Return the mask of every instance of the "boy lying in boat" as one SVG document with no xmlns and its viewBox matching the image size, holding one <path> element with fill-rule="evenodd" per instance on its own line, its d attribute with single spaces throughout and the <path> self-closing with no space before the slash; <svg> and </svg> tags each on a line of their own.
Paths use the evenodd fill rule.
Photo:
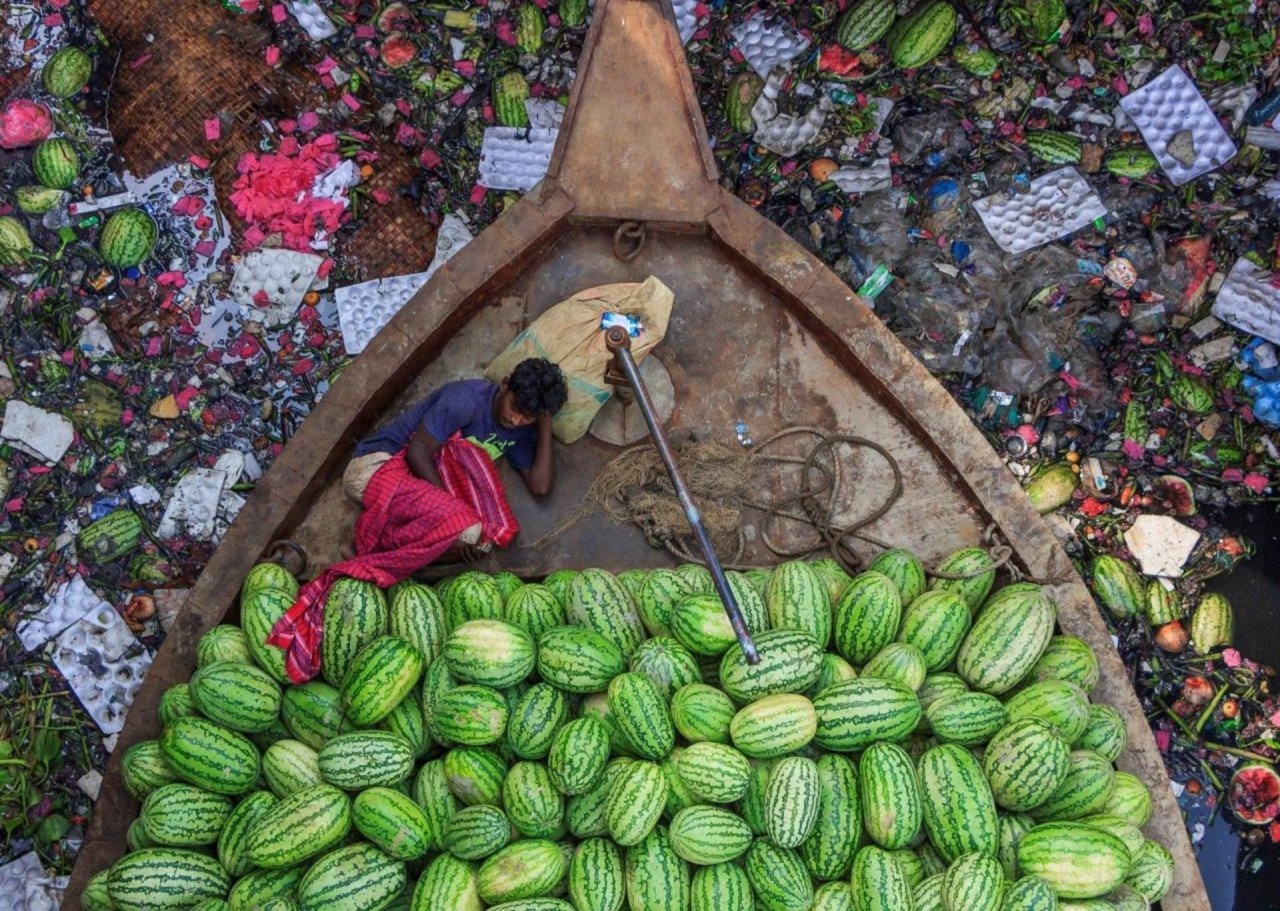
<svg viewBox="0 0 1280 911">
<path fill-rule="evenodd" d="M 368 507 L 366 495 L 372 479 L 394 456 L 403 452 L 409 473 L 443 490 L 450 490 L 437 465 L 448 442 L 460 438 L 484 451 L 495 464 L 504 455 L 535 498 L 550 493 L 554 479 L 552 451 L 552 418 L 567 400 L 567 386 L 559 367 L 543 358 L 530 358 L 519 363 L 508 377 L 497 385 L 480 378 L 447 383 L 361 440 L 343 476 L 344 491 L 355 501 Z M 481 557 L 481 522 L 473 522 L 462 530 L 455 541 L 436 561 L 475 560 Z M 346 547 L 342 556 L 353 556 L 356 548 Z"/>
</svg>

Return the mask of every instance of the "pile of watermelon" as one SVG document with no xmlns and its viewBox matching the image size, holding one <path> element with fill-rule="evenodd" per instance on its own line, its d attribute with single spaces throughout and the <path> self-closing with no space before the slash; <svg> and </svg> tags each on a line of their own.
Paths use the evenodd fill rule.
<svg viewBox="0 0 1280 911">
<path fill-rule="evenodd" d="M 998 588 L 988 554 L 968 548 L 945 559 L 931 582 L 919 560 L 904 550 L 888 550 L 852 579 L 829 560 L 727 574 L 758 646 L 761 662 L 748 665 L 702 567 L 623 572 L 558 570 L 540 583 L 470 571 L 432 586 L 406 581 L 387 591 L 348 578 L 336 583 L 325 604 L 321 678 L 289 686 L 281 652 L 263 643 L 267 632 L 293 601 L 298 583 L 275 564 L 256 565 L 241 590 L 240 625 L 215 626 L 199 641 L 197 673 L 163 695 L 160 738 L 131 746 L 122 760 L 125 785 L 143 804 L 122 859 L 90 881 L 82 902 L 87 911 L 166 909 L 293 911 L 619 911 L 1022 911 L 1144 909 L 1163 896 L 1175 876 L 1170 852 L 1140 831 L 1152 812 L 1151 796 L 1138 778 L 1112 768 L 1125 745 L 1125 723 L 1112 708 L 1088 701 L 1100 673 L 1095 656 L 1082 640 L 1055 634 L 1055 607 L 1038 585 L 1017 583 Z"/>
</svg>

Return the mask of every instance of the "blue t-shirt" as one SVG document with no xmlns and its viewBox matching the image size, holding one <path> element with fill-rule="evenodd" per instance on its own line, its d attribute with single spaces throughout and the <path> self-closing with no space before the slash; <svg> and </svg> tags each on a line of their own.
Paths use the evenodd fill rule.
<svg viewBox="0 0 1280 911">
<path fill-rule="evenodd" d="M 536 450 L 537 433 L 534 425 L 512 429 L 501 427 L 494 418 L 494 401 L 500 390 L 498 386 L 482 379 L 449 382 L 360 441 L 355 448 L 355 455 L 360 456 L 375 452 L 397 453 L 407 445 L 412 435 L 421 427 L 440 443 L 446 441 L 456 432 L 460 432 L 464 438 L 486 450 L 494 461 L 506 455 L 515 469 L 526 470 L 532 466 Z"/>
</svg>

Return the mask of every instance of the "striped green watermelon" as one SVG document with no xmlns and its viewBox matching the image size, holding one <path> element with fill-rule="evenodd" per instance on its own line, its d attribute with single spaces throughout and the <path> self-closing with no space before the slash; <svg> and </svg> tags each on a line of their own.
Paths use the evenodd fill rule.
<svg viewBox="0 0 1280 911">
<path fill-rule="evenodd" d="M 605 812 L 609 794 L 614 784 L 627 766 L 634 760 L 624 757 L 618 757 L 609 763 L 599 777 L 597 782 L 587 790 L 570 798 L 566 806 L 566 821 L 569 831 L 579 839 L 607 835 L 608 829 Z"/>
<path fill-rule="evenodd" d="M 452 745 L 436 725 L 435 716 L 436 705 L 442 698 L 459 685 L 449 669 L 448 663 L 440 659 L 429 664 L 423 675 L 421 688 L 419 693 L 425 727 L 433 740 L 447 746 Z"/>
<path fill-rule="evenodd" d="M 898 589 L 902 605 L 909 605 L 925 592 L 927 583 L 925 569 L 918 557 L 906 550 L 897 548 L 887 550 L 878 555 L 867 567 L 867 571 L 880 573 L 890 578 Z"/>
<path fill-rule="evenodd" d="M 568 718 L 570 705 L 567 696 L 561 691 L 547 684 L 540 683 L 532 686 L 517 702 L 509 717 L 507 732 L 507 742 L 514 755 L 524 759 L 542 759 L 547 756 L 558 731 Z"/>
<path fill-rule="evenodd" d="M 675 732 L 664 698 L 646 675 L 628 672 L 616 676 L 608 686 L 608 700 L 610 713 L 622 734 L 638 756 L 656 761 L 666 756 L 674 746 Z"/>
<path fill-rule="evenodd" d="M 813 760 L 800 756 L 790 756 L 779 760 L 772 768 L 765 796 L 765 831 L 771 841 L 781 847 L 796 848 L 807 839 L 815 826 L 819 809 L 820 786 L 817 766 Z"/>
<path fill-rule="evenodd" d="M 749 631 L 754 635 L 763 633 L 770 629 L 768 612 L 762 591 L 757 587 L 748 574 L 731 570 L 726 572 L 726 579 Z"/>
<path fill-rule="evenodd" d="M 669 820 L 682 810 L 690 807 L 706 803 L 694 795 L 684 782 L 679 773 L 679 761 L 685 748 L 678 745 L 659 763 L 662 769 L 667 782 L 667 795 L 664 816 Z"/>
<path fill-rule="evenodd" d="M 983 767 L 996 802 L 1004 808 L 1019 812 L 1031 810 L 1045 802 L 1065 778 L 1070 766 L 1070 755 L 1067 745 L 1053 726 L 1039 718 L 1025 718 L 1010 723 L 994 735 L 984 751 Z"/>
<path fill-rule="evenodd" d="M 754 911 L 754 901 L 749 878 L 743 867 L 735 863 L 723 863 L 700 867 L 694 871 L 691 884 L 689 905 L 690 911 Z M 815 895 L 814 911 L 839 911 L 835 907 L 821 910 Z"/>
<path fill-rule="evenodd" d="M 566 620 L 564 609 L 553 593 L 543 585 L 528 584 L 513 592 L 506 601 L 505 610 L 505 617 L 507 621 L 525 630 L 535 641 L 547 630 L 557 626 L 565 626 Z"/>
<path fill-rule="evenodd" d="M 916 646 L 922 651 L 927 673 L 935 673 L 950 665 L 956 656 L 970 627 L 971 615 L 963 599 L 953 592 L 939 590 L 925 593 L 910 603 L 903 615 L 897 637 L 898 641 Z"/>
<path fill-rule="evenodd" d="M 93 875 L 83 888 L 80 900 L 83 911 L 112 911 L 114 905 L 110 898 L 108 882 L 110 870 L 104 869 Z M 219 901 L 214 898 L 208 901 Z"/>
<path fill-rule="evenodd" d="M 695 654 L 709 656 L 720 656 L 736 643 L 736 636 L 718 594 L 693 593 L 682 599 L 674 606 L 671 619 L 672 634 L 681 644 Z"/>
<path fill-rule="evenodd" d="M 815 704 L 802 696 L 791 694 L 781 694 L 763 698 L 746 706 L 735 715 L 730 724 L 730 737 L 735 747 L 746 756 L 758 759 L 774 758 L 800 749 L 814 739 L 819 725 Z M 834 687 L 817 698 L 821 699 L 839 687 Z"/>
<path fill-rule="evenodd" d="M 206 899 L 191 907 L 191 911 L 232 911 L 229 903 L 221 899 Z M 279 900 L 272 900 L 262 906 L 263 911 L 299 911 L 296 903 L 289 899 L 281 899 Z M 86 908 L 90 907 L 85 901 L 82 894 L 82 903 Z"/>
<path fill-rule="evenodd" d="M 295 909 L 298 907 L 293 898 L 306 871 L 302 866 L 279 870 L 254 870 L 234 883 L 227 900 L 232 911 L 244 911 L 244 909 L 263 909 L 269 903 L 284 901 Z"/>
<path fill-rule="evenodd" d="M 563 626 L 550 629 L 543 633 L 538 642 L 537 655 L 537 671 L 545 682 L 571 693 L 592 693 L 604 689 L 612 679 L 625 669 L 625 659 L 622 652 L 614 643 L 593 630 L 572 626 Z"/>
<path fill-rule="evenodd" d="M 281 715 L 285 725 L 295 738 L 318 750 L 330 739 L 351 730 L 351 725 L 343 718 L 340 692 L 334 687 L 321 681 L 312 681 L 305 684 L 287 687 L 284 691 L 281 708 Z"/>
<path fill-rule="evenodd" d="M 545 765 L 536 762 L 524 761 L 512 765 L 503 784 L 503 805 L 514 828 L 523 836 L 537 838 L 558 838 L 564 834 L 564 797 L 555 787 Z"/>
<path fill-rule="evenodd" d="M 945 872 L 949 865 L 935 847 L 926 840 L 915 851 L 920 867 L 920 872 L 923 878 L 926 879 L 937 876 Z"/>
<path fill-rule="evenodd" d="M 149 837 L 159 845 L 175 847 L 189 847 L 214 844 L 233 810 L 230 798 L 181 783 L 173 783 L 161 786 L 149 794 L 143 804 L 141 815 Z"/>
<path fill-rule="evenodd" d="M 449 584 L 442 595 L 447 627 L 452 630 L 471 620 L 488 619 L 502 619 L 504 615 L 504 601 L 501 590 L 491 577 L 480 571 L 467 571 L 454 578 Z"/>
<path fill-rule="evenodd" d="M 697 593 L 712 594 L 715 590 L 714 582 L 709 571 L 703 566 L 696 564 L 682 564 L 675 571 L 690 588 L 692 592 Z"/>
<path fill-rule="evenodd" d="M 944 0 L 928 0 L 895 25 L 887 43 L 894 64 L 905 69 L 917 68 L 931 61 L 945 49 L 955 32 L 957 21 L 957 14 L 954 8 Z"/>
<path fill-rule="evenodd" d="M 262 562 L 254 565 L 246 576 L 240 588 L 240 598 L 242 605 L 260 591 L 270 589 L 277 590 L 293 598 L 298 590 L 298 581 L 285 569 L 275 562 Z"/>
<path fill-rule="evenodd" d="M 502 689 L 527 678 L 535 666 L 535 648 L 533 640 L 523 628 L 500 619 L 481 619 L 468 621 L 453 628 L 445 643 L 443 657 L 455 677 L 462 681 Z"/>
<path fill-rule="evenodd" d="M 772 573 L 765 594 L 765 602 L 768 613 L 770 628 L 775 630 L 790 629 L 809 633 L 824 649 L 832 637 L 832 610 L 827 588 L 808 563 L 792 560 L 779 565 Z"/>
<path fill-rule="evenodd" d="M 164 730 L 160 741 L 163 754 L 170 768 L 183 780 L 217 794 L 238 795 L 251 790 L 258 778 L 260 766 L 260 754 L 251 742 L 241 734 L 227 730 L 203 718 L 187 717 L 179 719 Z"/>
<path fill-rule="evenodd" d="M 793 849 L 780 847 L 764 838 L 757 838 L 747 853 L 745 869 L 759 908 L 763 911 L 798 911 L 809 908 L 813 901 L 813 884 L 798 853 Z"/>
<path fill-rule="evenodd" d="M 351 801 L 344 793 L 326 784 L 296 792 L 272 806 L 251 825 L 243 845 L 244 855 L 252 865 L 267 869 L 283 869 L 320 854 L 342 841 L 351 826 Z"/>
<path fill-rule="evenodd" d="M 767 793 L 768 781 L 773 761 L 765 760 L 750 764 L 746 787 L 737 805 L 738 812 L 756 835 L 762 836 L 766 833 L 765 797 Z"/>
<path fill-rule="evenodd" d="M 853 911 L 898 911 L 912 908 L 911 890 L 904 871 L 892 854 L 878 847 L 866 846 L 858 851 L 853 861 L 852 882 Z"/>
<path fill-rule="evenodd" d="M 430 847 L 431 840 L 430 821 L 423 810 L 408 796 L 385 787 L 372 787 L 358 794 L 352 804 L 352 819 L 356 830 L 390 857 L 405 861 L 417 859 L 425 855 Z"/>
<path fill-rule="evenodd" d="M 688 862 L 700 865 L 711 865 L 731 861 L 744 854 L 751 844 L 753 836 L 746 822 L 732 812 L 721 807 L 703 805 L 686 807 L 675 814 L 669 826 L 669 835 L 674 852 Z"/>
<path fill-rule="evenodd" d="M 989 599 L 979 613 L 957 656 L 956 669 L 973 688 L 999 695 L 1011 689 L 1030 672 L 1046 648 L 1054 630 L 1057 611 L 1039 586 L 1028 583 L 1015 583 L 1003 588 Z"/>
<path fill-rule="evenodd" d="M 1112 707 L 1100 704 L 1089 704 L 1085 728 L 1072 744 L 1072 748 L 1091 750 L 1101 755 L 1111 762 L 1115 762 L 1123 751 L 1127 741 L 1127 732 L 1123 717 Z"/>
<path fill-rule="evenodd" d="M 913 911 L 946 911 L 943 902 L 943 888 L 945 880 L 945 871 L 930 875 L 912 888 L 912 895 Z"/>
<path fill-rule="evenodd" d="M 667 637 L 657 637 L 646 640 L 632 655 L 628 665 L 630 671 L 641 673 L 649 678 L 665 700 L 669 701 L 678 688 L 701 681 L 701 676 L 696 658 L 675 639 Z"/>
<path fill-rule="evenodd" d="M 978 760 L 965 748 L 951 743 L 925 750 L 918 762 L 919 783 L 923 801 L 923 821 L 931 842 L 945 860 L 953 862 L 961 855 L 973 852 L 996 854 L 999 838 L 999 830 L 995 800 Z"/>
<path fill-rule="evenodd" d="M 926 710 L 935 703 L 951 696 L 970 692 L 968 686 L 960 676 L 952 672 L 941 672 L 928 675 L 917 692 L 917 697 L 921 703 L 922 707 Z"/>
<path fill-rule="evenodd" d="M 1039 877 L 1049 884 L 1059 899 L 1087 899 L 1104 895 L 1122 884 L 1130 864 L 1129 853 L 1120 839 L 1102 830 L 1073 822 L 1053 822 L 1037 826 L 1024 836 L 1019 844 L 1017 854 L 1019 867 L 1025 874 Z"/>
<path fill-rule="evenodd" d="M 616 846 L 606 838 L 592 838 L 581 841 L 575 848 L 569 865 L 568 882 L 568 894 L 575 911 L 619 911 L 626 896 L 625 871 L 622 858 Z"/>
<path fill-rule="evenodd" d="M 822 657 L 817 678 L 804 694 L 811 699 L 824 690 L 833 685 L 857 678 L 858 674 L 851 664 L 841 657 L 828 651 Z"/>
<path fill-rule="evenodd" d="M 416 804 L 422 808 L 428 819 L 432 850 L 445 850 L 444 831 L 449 820 L 460 811 L 459 802 L 451 789 L 443 759 L 434 759 L 423 763 L 415 776 L 411 794 Z"/>
<path fill-rule="evenodd" d="M 1127 821 L 1117 816 L 1101 813 L 1083 817 L 1076 821 L 1102 829 L 1118 837 L 1126 845 L 1131 859 L 1135 857 L 1142 847 L 1145 840 L 1141 830 Z"/>
<path fill-rule="evenodd" d="M 1087 694 L 1092 692 L 1100 678 L 1100 670 L 1097 658 L 1089 645 L 1079 638 L 1071 636 L 1054 636 L 1034 666 L 1029 677 L 1036 680 L 1064 680 L 1078 686 Z"/>
<path fill-rule="evenodd" d="M 997 860 L 990 854 L 977 852 L 963 854 L 955 859 L 944 875 L 942 890 L 943 907 L 955 911 L 996 911 L 1000 907 L 1004 885 L 1002 871 Z"/>
<path fill-rule="evenodd" d="M 818 811 L 812 832 L 799 849 L 806 868 L 815 879 L 825 881 L 845 878 L 848 874 L 861 837 L 862 809 L 859 800 L 859 781 L 853 763 L 845 757 L 837 754 L 824 754 L 816 760 L 818 783 Z"/>
<path fill-rule="evenodd" d="M 852 578 L 838 562 L 831 558 L 824 558 L 809 563 L 811 568 L 826 587 L 829 604 L 833 605 L 837 603 Z"/>
<path fill-rule="evenodd" d="M 726 92 L 724 107 L 725 118 L 731 128 L 738 133 L 751 133 L 755 126 L 751 111 L 763 88 L 763 80 L 752 71 L 745 71 L 735 76 L 730 83 Z"/>
<path fill-rule="evenodd" d="M 379 728 L 397 734 L 406 740 L 412 747 L 415 759 L 420 759 L 427 755 L 433 745 L 433 741 L 426 727 L 421 705 L 416 695 L 411 692 L 398 702 L 391 712 L 378 723 Z"/>
<path fill-rule="evenodd" d="M 457 858 L 464 860 L 480 860 L 498 851 L 508 843 L 511 837 L 511 824 L 501 809 L 486 804 L 461 809 L 449 819 L 444 828 L 442 838 L 446 849 Z"/>
<path fill-rule="evenodd" d="M 896 15 L 896 4 L 891 0 L 861 0 L 845 11 L 837 22 L 834 38 L 837 44 L 849 51 L 858 51 L 881 39 L 889 29 Z"/>
<path fill-rule="evenodd" d="M 870 744 L 863 752 L 858 766 L 859 800 L 863 816 L 864 829 L 873 842 L 888 850 L 903 848 L 912 842 L 921 826 L 923 809 L 915 766 L 909 754 L 899 746 L 884 742 Z"/>
<path fill-rule="evenodd" d="M 1115 619 L 1127 619 L 1137 615 L 1145 600 L 1145 588 L 1142 578 L 1133 567 L 1123 560 L 1108 554 L 1101 554 L 1094 557 L 1090 567 L 1094 594 Z"/>
<path fill-rule="evenodd" d="M 1059 903 L 1051 886 L 1044 880 L 1036 876 L 1027 876 L 1007 884 L 1000 907 L 1001 911 L 1057 911 Z"/>
<path fill-rule="evenodd" d="M 1053 165 L 1076 164 L 1080 162 L 1083 149 L 1083 139 L 1064 132 L 1045 130 L 1027 130 L 1026 135 L 1027 149 L 1034 157 Z M 1071 485 L 1074 489 L 1074 478 Z"/>
<path fill-rule="evenodd" d="M 501 757 L 491 750 L 480 747 L 463 747 L 450 750 L 444 758 L 444 771 L 449 789 L 457 799 L 467 806 L 484 804 L 501 805 L 502 784 L 507 774 L 507 766 Z"/>
<path fill-rule="evenodd" d="M 432 719 L 433 728 L 445 742 L 473 746 L 482 746 L 500 741 L 505 732 L 510 710 L 501 693 L 487 686 L 468 684 L 453 688 L 434 700 Z"/>
<path fill-rule="evenodd" d="M 617 573 L 617 579 L 632 598 L 634 603 L 650 571 L 646 569 L 633 568 Z"/>
<path fill-rule="evenodd" d="M 625 856 L 625 872 L 626 890 L 630 907 L 635 911 L 646 909 L 686 909 L 689 905 L 691 876 L 687 863 L 676 854 L 667 830 L 659 825 L 642 841 L 628 849 Z"/>
<path fill-rule="evenodd" d="M 580 571 L 568 569 L 555 570 L 545 578 L 542 583 L 555 597 L 562 607 L 566 607 L 569 599 L 569 587 Z"/>
<path fill-rule="evenodd" d="M 983 745 L 1009 721 L 1006 710 L 996 697 L 986 693 L 962 692 L 935 701 L 924 712 L 930 728 L 937 740 L 969 747 Z"/>
<path fill-rule="evenodd" d="M 1114 771 L 1109 761 L 1097 754 L 1087 750 L 1075 750 L 1070 753 L 1068 771 L 1058 786 L 1045 801 L 1029 811 L 1038 820 L 1072 820 L 1102 812 L 1107 805 L 1114 785 Z"/>
<path fill-rule="evenodd" d="M 983 549 L 974 547 L 960 549 L 950 554 L 937 564 L 935 572 L 964 577 L 956 579 L 937 577 L 930 583 L 930 590 L 953 590 L 964 599 L 971 613 L 976 613 L 987 597 L 995 581 L 992 557 Z"/>
<path fill-rule="evenodd" d="M 219 624 L 209 629 L 200 639 L 197 645 L 196 662 L 198 668 L 222 661 L 234 661 L 249 664 L 252 660 L 245 634 L 240 627 L 227 624 Z"/>
<path fill-rule="evenodd" d="M 605 820 L 610 837 L 618 844 L 625 847 L 637 844 L 651 832 L 665 809 L 668 785 L 661 767 L 655 763 L 643 761 L 633 761 L 622 767 L 611 787 L 604 806 Z"/>
<path fill-rule="evenodd" d="M 436 857 L 428 866 L 419 880 L 414 892 L 412 911 L 483 911 L 484 906 L 479 896 L 477 870 L 475 865 L 447 854 L 443 854 Z"/>
<path fill-rule="evenodd" d="M 739 702 L 749 702 L 766 696 L 787 693 L 801 693 L 814 683 L 820 671 L 823 653 L 822 646 L 808 633 L 790 629 L 775 629 L 757 635 L 755 639 L 759 660 L 757 664 L 748 664 L 740 645 L 735 644 L 725 653 L 720 665 L 719 685 L 724 692 Z"/>
<path fill-rule="evenodd" d="M 698 800 L 713 803 L 731 803 L 742 798 L 746 790 L 752 768 L 744 755 L 732 747 L 720 743 L 703 742 L 690 745 L 679 754 L 677 768 L 681 781 Z"/>
<path fill-rule="evenodd" d="M 149 835 L 146 831 L 144 821 L 140 818 L 136 818 L 129 826 L 126 833 L 126 845 L 129 852 L 136 851 L 146 848 L 160 846 Z"/>
<path fill-rule="evenodd" d="M 898 862 L 907 880 L 909 887 L 913 889 L 925 879 L 925 870 L 923 861 L 918 857 L 915 851 L 909 848 L 904 848 L 889 852 Z"/>
<path fill-rule="evenodd" d="M 1012 881 L 1020 875 L 1016 857 L 1017 846 L 1024 835 L 1037 825 L 1036 821 L 1025 813 L 1010 813 L 999 816 L 999 837 L 996 855 L 1001 864 L 1006 880 Z"/>
<path fill-rule="evenodd" d="M 729 728 L 735 711 L 732 701 L 720 690 L 702 683 L 690 683 L 678 689 L 673 696 L 670 706 L 671 717 L 678 733 L 689 743 L 708 741 L 719 743 L 727 743 L 729 739 Z"/>
<path fill-rule="evenodd" d="M 393 901 L 407 884 L 407 873 L 404 863 L 389 856 L 373 845 L 360 843 L 336 850 L 322 857 L 311 866 L 297 887 L 298 903 L 306 911 L 380 911 Z"/>
<path fill-rule="evenodd" d="M 180 683 L 168 688 L 161 697 L 157 712 L 160 723 L 162 727 L 169 725 L 178 718 L 200 715 L 191 699 L 188 683 Z"/>
<path fill-rule="evenodd" d="M 318 761 L 321 774 L 330 785 L 348 790 L 358 790 L 377 785 L 394 785 L 406 779 L 412 771 L 414 763 L 413 750 L 410 744 L 401 737 L 391 732 L 370 730 L 341 735 L 331 740 L 319 750 Z"/>
<path fill-rule="evenodd" d="M 118 210 L 108 218 L 99 236 L 99 252 L 108 264 L 120 269 L 126 269 L 138 266 L 151 256 L 157 239 L 158 231 L 156 224 L 148 214 L 140 209 L 131 207 Z"/>
<path fill-rule="evenodd" d="M 520 72 L 511 71 L 493 80 L 492 87 L 492 99 L 495 117 L 499 125 L 509 127 L 528 128 L 529 122 L 524 103 L 529 96 L 529 85 Z"/>
<path fill-rule="evenodd" d="M 895 682 L 914 692 L 922 685 L 927 673 L 924 654 L 917 646 L 902 642 L 894 642 L 887 645 L 873 656 L 862 669 L 862 676 Z"/>
<path fill-rule="evenodd" d="M 285 669 L 285 654 L 283 650 L 267 644 L 266 640 L 275 624 L 294 604 L 294 595 L 282 589 L 273 587 L 261 587 L 251 592 L 247 599 L 243 597 L 240 604 L 241 626 L 246 635 L 247 644 L 256 665 L 264 670 L 278 683 L 287 684 L 292 683 Z"/>
<path fill-rule="evenodd" d="M 1076 685 L 1067 681 L 1048 680 L 1035 682 L 1006 700 L 1005 706 L 1010 720 L 1026 717 L 1038 717 L 1048 722 L 1057 729 L 1066 743 L 1071 744 L 1082 734 L 1089 721 L 1089 704 L 1087 695 Z"/>
<path fill-rule="evenodd" d="M 1112 175 L 1131 179 L 1142 179 L 1154 172 L 1159 165 L 1159 159 L 1146 148 L 1131 147 L 1114 150 L 1105 156 L 1102 163 L 1103 168 Z"/>
<path fill-rule="evenodd" d="M 56 137 L 43 140 L 37 147 L 30 162 L 37 180 L 46 187 L 62 190 L 70 186 L 80 174 L 80 158 L 73 145 L 68 139 Z"/>
<path fill-rule="evenodd" d="M 157 788 L 181 780 L 178 774 L 167 762 L 160 742 L 155 740 L 139 741 L 128 749 L 121 760 L 121 771 L 124 784 L 129 793 L 140 801 Z"/>
<path fill-rule="evenodd" d="M 262 773 L 268 785 L 277 797 L 283 798 L 297 791 L 324 783 L 319 770 L 317 751 L 297 740 L 285 739 L 272 744 L 263 754 Z"/>
<path fill-rule="evenodd" d="M 569 624 L 584 626 L 597 632 L 615 645 L 627 660 L 645 638 L 645 628 L 629 594 L 613 574 L 601 569 L 585 569 L 572 580 L 565 609 Z"/>
<path fill-rule="evenodd" d="M 527 839 L 510 844 L 485 860 L 478 871 L 477 887 L 481 899 L 491 905 L 497 905 L 503 902 L 549 895 L 563 879 L 567 871 L 567 862 L 559 847 L 554 842 L 538 839 Z"/>
<path fill-rule="evenodd" d="M 246 733 L 266 731 L 280 714 L 282 696 L 280 688 L 268 673 L 252 665 L 233 660 L 212 663 L 198 669 L 189 682 L 189 693 L 196 708 L 208 719 L 225 728 Z"/>
<path fill-rule="evenodd" d="M 1167 589 L 1161 579 L 1152 579 L 1145 587 L 1144 600 L 1142 608 L 1144 617 L 1150 626 L 1157 627 L 1185 618 L 1185 612 L 1181 597 L 1176 589 Z"/>
<path fill-rule="evenodd" d="M 242 798 L 232 811 L 218 837 L 217 844 L 217 858 L 231 877 L 240 878 L 256 866 L 249 858 L 247 852 L 248 839 L 254 827 L 279 802 L 275 795 L 266 791 L 255 791 Z"/>
<path fill-rule="evenodd" d="M 117 911 L 168 911 L 172 909 L 185 909 L 204 899 L 223 899 L 228 893 L 231 884 L 227 873 L 215 859 L 189 850 L 169 848 L 149 848 L 125 855 L 111 867 L 107 880 L 107 889 L 111 902 Z"/>
<path fill-rule="evenodd" d="M 877 741 L 900 741 L 910 734 L 922 717 L 922 709 L 914 692 L 900 683 L 868 677 L 861 677 L 831 687 L 818 695 L 812 703 L 817 722 L 815 740 L 818 745 L 830 750 L 853 751 L 864 749 Z"/>
<path fill-rule="evenodd" d="M 673 570 L 660 568 L 649 573 L 634 600 L 637 611 L 645 627 L 651 636 L 672 636 L 671 618 L 677 603 L 693 593 L 692 587 Z"/>
<path fill-rule="evenodd" d="M 604 724 L 595 718 L 580 718 L 568 722 L 556 732 L 547 759 L 548 768 L 553 784 L 567 796 L 585 793 L 598 783 L 608 761 L 609 751 L 609 734 Z"/>
<path fill-rule="evenodd" d="M 9 265 L 22 265 L 27 261 L 28 255 L 34 252 L 35 246 L 23 222 L 11 215 L 0 216 L 0 266 Z"/>
<path fill-rule="evenodd" d="M 360 651 L 380 636 L 386 635 L 389 623 L 389 610 L 384 593 L 375 584 L 345 577 L 335 582 L 326 599 L 323 609 L 324 634 L 321 646 L 321 671 L 326 681 L 340 688 L 352 663 Z"/>
<path fill-rule="evenodd" d="M 447 634 L 444 607 L 435 591 L 428 586 L 406 579 L 388 590 L 388 632 L 407 641 L 419 652 L 424 667 L 431 663 L 442 651 Z"/>
<path fill-rule="evenodd" d="M 1144 897 L 1146 901 L 1153 904 L 1160 901 L 1172 886 L 1175 870 L 1174 859 L 1168 850 L 1160 843 L 1148 839 L 1143 841 L 1138 851 L 1133 855 L 1131 863 L 1125 877 L 1125 883 Z"/>
<path fill-rule="evenodd" d="M 1193 612 L 1188 631 L 1194 650 L 1199 653 L 1205 654 L 1220 646 L 1230 646 L 1234 638 L 1234 616 L 1232 606 L 1224 596 L 1216 593 L 1206 593 L 1201 598 L 1200 602 Z"/>
<path fill-rule="evenodd" d="M 834 611 L 834 644 L 836 652 L 855 665 L 861 665 L 896 638 L 901 618 L 902 606 L 898 588 L 891 578 L 876 572 L 869 571 L 860 574 L 850 583 Z"/>
<path fill-rule="evenodd" d="M 92 58 L 84 49 L 69 45 L 61 48 L 48 59 L 41 70 L 41 79 L 45 90 L 55 97 L 61 99 L 69 98 L 80 92 L 90 78 L 93 64 Z"/>
</svg>

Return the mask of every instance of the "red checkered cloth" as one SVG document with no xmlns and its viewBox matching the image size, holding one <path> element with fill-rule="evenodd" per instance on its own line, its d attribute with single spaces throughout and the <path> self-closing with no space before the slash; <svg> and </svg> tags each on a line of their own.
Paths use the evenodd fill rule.
<svg viewBox="0 0 1280 911">
<path fill-rule="evenodd" d="M 483 540 L 505 546 L 520 529 L 507 503 L 503 486 L 488 453 L 456 434 L 437 451 L 436 464 L 445 490 L 412 474 L 404 450 L 392 457 L 373 475 L 363 497 L 364 510 L 355 526 L 355 557 L 328 567 L 300 589 L 294 604 L 274 626 L 266 642 L 286 651 L 286 668 L 293 683 L 303 683 L 315 677 L 320 671 L 320 648 L 323 637 L 323 606 L 330 588 L 339 578 L 350 577 L 388 588 L 439 557 L 465 529 L 480 522 Z"/>
</svg>

